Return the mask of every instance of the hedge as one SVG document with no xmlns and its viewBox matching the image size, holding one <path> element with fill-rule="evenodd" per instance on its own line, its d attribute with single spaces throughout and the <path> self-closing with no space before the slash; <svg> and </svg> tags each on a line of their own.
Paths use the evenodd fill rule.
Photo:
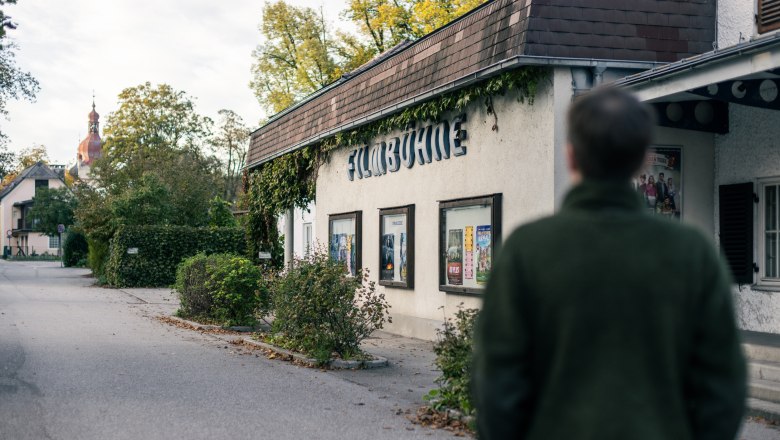
<svg viewBox="0 0 780 440">
<path fill-rule="evenodd" d="M 209 254 L 222 253 L 245 254 L 246 242 L 244 232 L 237 228 L 196 228 L 184 226 L 121 226 L 111 240 L 108 260 L 105 270 L 106 279 L 109 284 L 116 287 L 162 287 L 172 285 L 175 281 L 177 267 L 185 258 L 201 253 Z"/>
</svg>

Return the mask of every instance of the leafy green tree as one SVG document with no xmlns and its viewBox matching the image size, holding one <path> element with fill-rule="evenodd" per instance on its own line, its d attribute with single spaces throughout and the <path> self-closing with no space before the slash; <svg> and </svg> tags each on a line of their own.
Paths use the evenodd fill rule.
<svg viewBox="0 0 780 440">
<path fill-rule="evenodd" d="M 0 115 L 7 117 L 6 103 L 11 100 L 23 99 L 34 101 L 36 95 L 40 89 L 38 81 L 29 73 L 23 71 L 17 66 L 15 58 L 15 51 L 19 49 L 16 45 L 6 40 L 6 31 L 16 29 L 16 25 L 5 11 L 5 5 L 16 4 L 18 0 L 0 0 Z M 7 136 L 0 130 L 0 144 L 5 144 L 8 140 Z"/>
<path fill-rule="evenodd" d="M 231 110 L 222 109 L 218 111 L 220 118 L 216 134 L 212 141 L 214 150 L 222 162 L 222 167 L 225 177 L 225 188 L 223 196 L 225 200 L 235 201 L 241 185 L 242 171 L 245 166 L 250 132 L 239 115 Z"/>
<path fill-rule="evenodd" d="M 34 230 L 42 233 L 48 236 L 57 236 L 58 232 L 57 228 L 60 223 L 68 227 L 74 224 L 74 211 L 76 207 L 77 200 L 69 188 L 59 188 L 53 189 L 42 187 L 37 189 L 33 199 L 34 203 L 30 210 L 30 216 L 33 220 Z"/>
<path fill-rule="evenodd" d="M 117 225 L 164 225 L 170 223 L 173 212 L 169 190 L 157 179 L 156 175 L 150 174 L 142 177 L 135 185 L 113 199 L 111 205 L 112 218 Z"/>
<path fill-rule="evenodd" d="M 214 197 L 210 202 L 209 211 L 209 227 L 237 227 L 238 224 L 230 208 L 230 203 L 218 197 Z"/>
</svg>

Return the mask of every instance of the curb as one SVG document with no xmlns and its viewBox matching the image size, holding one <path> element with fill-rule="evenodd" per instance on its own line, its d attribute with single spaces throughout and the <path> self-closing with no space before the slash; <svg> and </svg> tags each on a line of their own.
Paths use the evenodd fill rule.
<svg viewBox="0 0 780 440">
<path fill-rule="evenodd" d="M 191 321 L 171 315 L 168 318 L 193 328 L 197 330 L 209 331 L 222 330 L 228 330 L 238 332 L 243 332 L 247 333 L 261 330 L 261 328 L 252 327 L 246 326 L 238 326 L 224 327 L 217 325 L 210 325 L 202 324 L 192 321 Z"/>
<path fill-rule="evenodd" d="M 389 361 L 385 358 L 373 355 L 375 359 L 371 360 L 352 360 L 332 359 L 327 362 L 327 366 L 333 369 L 369 369 L 385 367 L 389 365 Z M 248 338 L 243 338 L 243 342 L 250 345 L 269 350 L 288 357 L 310 367 L 320 367 L 323 365 L 315 359 L 306 356 L 302 354 L 293 352 L 267 343 Z"/>
<path fill-rule="evenodd" d="M 748 398 L 746 411 L 747 415 L 759 417 L 775 423 L 780 423 L 780 407 L 777 403 L 769 402 L 753 398 Z"/>
</svg>

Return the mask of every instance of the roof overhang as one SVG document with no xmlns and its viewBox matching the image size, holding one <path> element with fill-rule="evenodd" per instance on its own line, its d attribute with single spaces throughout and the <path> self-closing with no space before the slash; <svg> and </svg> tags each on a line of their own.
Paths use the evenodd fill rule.
<svg viewBox="0 0 780 440">
<path fill-rule="evenodd" d="M 525 66 L 574 67 L 631 70 L 645 70 L 660 66 L 664 63 L 637 61 L 631 61 L 600 59 L 565 58 L 522 55 L 513 57 L 446 84 L 382 109 L 315 135 L 296 144 L 289 146 L 259 160 L 246 165 L 244 169 L 251 169 L 286 154 L 317 143 L 340 132 L 347 131 L 369 123 L 377 121 L 408 108 L 449 92 L 455 91 L 490 78 L 505 72 Z M 315 95 L 328 91 L 327 87 Z M 295 106 L 283 113 L 285 114 L 295 109 Z"/>
<path fill-rule="evenodd" d="M 754 40 L 661 66 L 647 71 L 626 77 L 613 83 L 613 85 L 626 88 L 636 93 L 641 100 L 648 102 L 693 99 L 706 99 L 701 97 L 696 98 L 690 91 L 725 81 L 770 78 L 777 78 L 780 74 L 780 33 Z"/>
</svg>

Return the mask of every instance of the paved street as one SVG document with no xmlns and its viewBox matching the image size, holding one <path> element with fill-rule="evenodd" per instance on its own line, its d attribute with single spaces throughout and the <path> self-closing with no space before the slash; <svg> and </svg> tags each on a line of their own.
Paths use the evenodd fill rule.
<svg viewBox="0 0 780 440">
<path fill-rule="evenodd" d="M 0 263 L 0 439 L 238 439 L 261 438 L 290 439 L 342 439 L 452 438 L 452 433 L 415 427 L 396 411 L 414 407 L 424 391 L 412 385 L 378 381 L 378 388 L 371 388 L 371 372 L 322 372 L 243 353 L 216 337 L 171 327 L 151 318 L 163 310 L 170 312 L 176 307 L 163 300 L 161 304 L 145 304 L 142 290 L 134 297 L 120 290 L 91 287 L 92 279 L 84 277 L 85 270 L 61 269 L 53 263 Z M 392 392 L 402 386 L 404 394 Z"/>
<path fill-rule="evenodd" d="M 239 350 L 218 337 L 168 326 L 152 318 L 162 313 L 171 313 L 177 306 L 167 291 L 146 289 L 121 290 L 92 287 L 86 270 L 60 269 L 56 263 L 0 262 L 0 439 L 238 439 L 261 438 L 288 439 L 347 439 L 452 438 L 452 433 L 420 428 L 396 413 L 415 408 L 435 375 L 430 365 L 429 343 L 388 336 L 366 342 L 371 351 L 389 357 L 393 364 L 388 369 L 326 372 L 299 367 Z M 747 423 L 742 439 L 763 440 L 780 438 L 779 430 L 756 423 Z"/>
</svg>

